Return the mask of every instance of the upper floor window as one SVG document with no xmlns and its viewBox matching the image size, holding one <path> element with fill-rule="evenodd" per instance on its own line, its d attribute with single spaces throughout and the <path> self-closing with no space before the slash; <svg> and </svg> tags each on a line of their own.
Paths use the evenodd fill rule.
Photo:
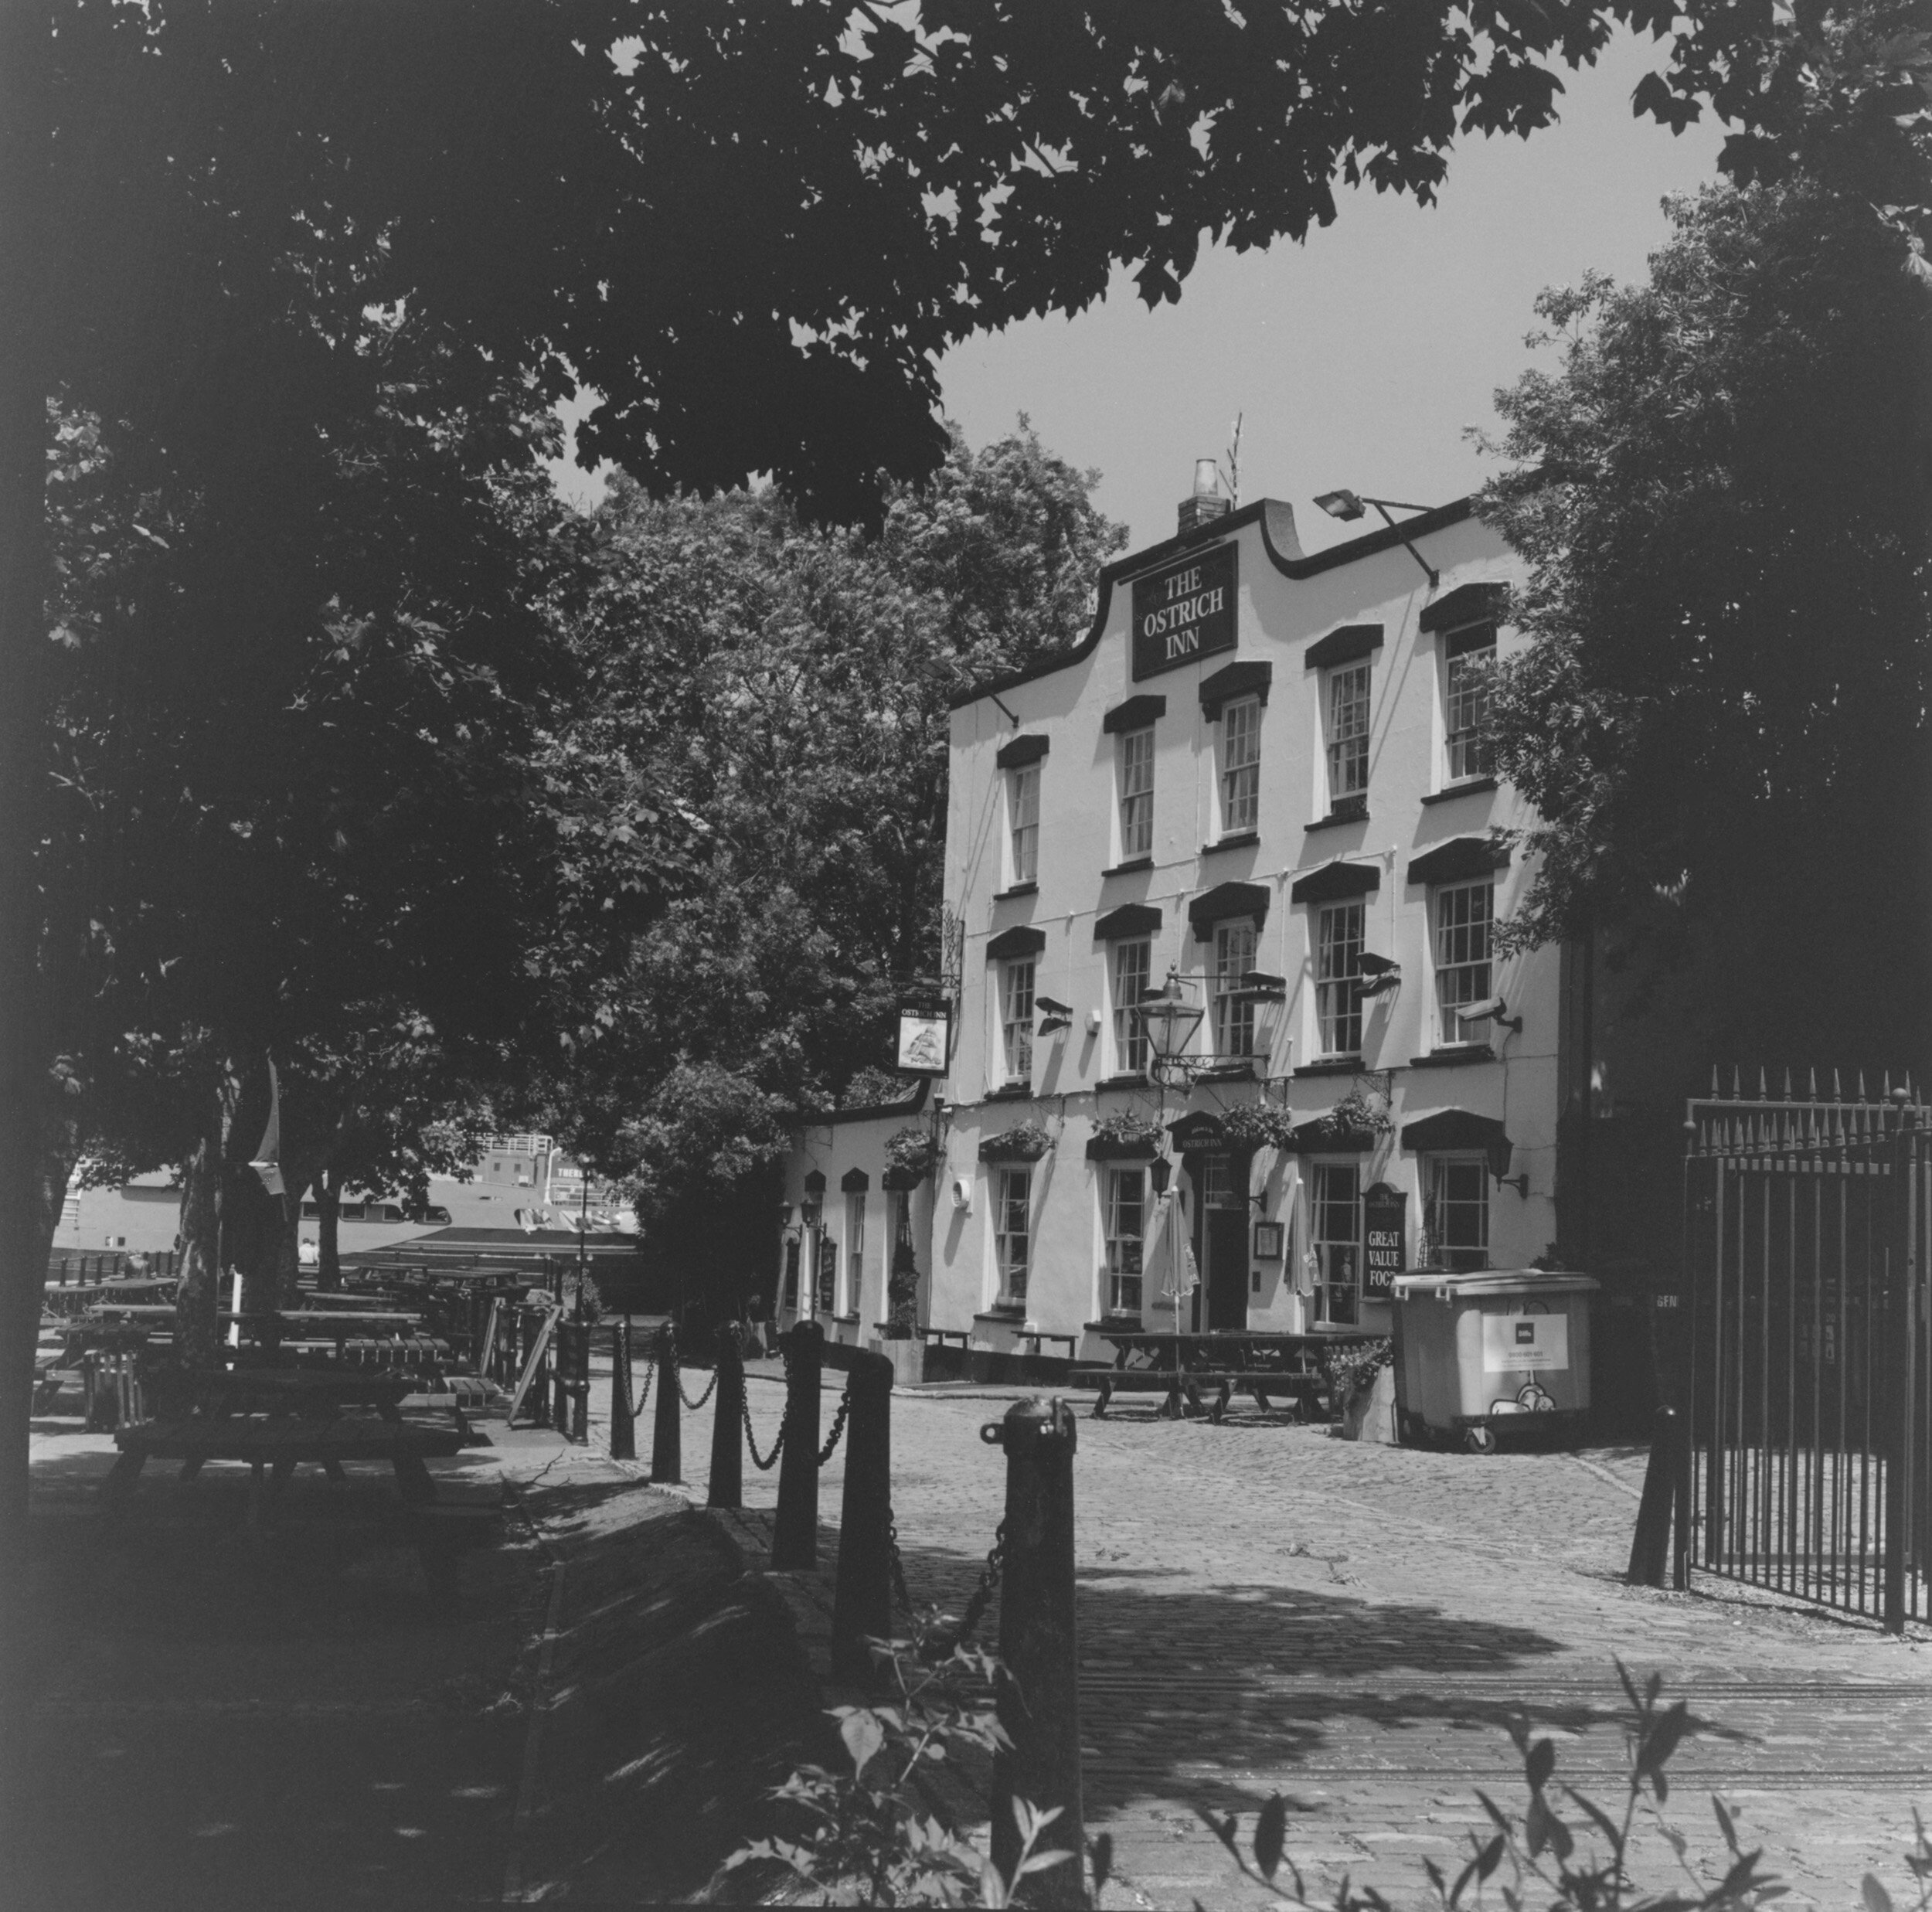
<svg viewBox="0 0 1932 1912">
<path fill-rule="evenodd" d="M 1026 1297 L 1030 1259 L 1030 1171 L 1023 1168 L 1002 1167 L 997 1170 L 995 1240 L 999 1301 L 1009 1305 L 1023 1304 Z"/>
<path fill-rule="evenodd" d="M 1436 982 L 1440 1043 L 1451 1044 L 1468 1040 L 1460 1012 L 1463 1007 L 1484 1001 L 1492 995 L 1492 879 L 1440 886 L 1434 892 Z"/>
<path fill-rule="evenodd" d="M 1446 777 L 1450 783 L 1489 774 L 1493 767 L 1488 732 L 1492 686 L 1496 652 L 1495 626 L 1480 624 L 1451 634 L 1444 641 Z"/>
<path fill-rule="evenodd" d="M 1002 1056 L 1008 1084 L 1030 1084 L 1032 1069 L 1035 983 L 1035 963 L 1029 957 L 1007 961 L 1003 968 L 1001 1002 Z"/>
<path fill-rule="evenodd" d="M 1148 1064 L 1148 1043 L 1144 1023 L 1136 1011 L 1151 985 L 1151 943 L 1142 939 L 1116 942 L 1113 947 L 1113 1006 L 1116 1070 L 1118 1073 L 1145 1074 Z"/>
<path fill-rule="evenodd" d="M 1145 1203 L 1145 1173 L 1139 1167 L 1108 1169 L 1103 1193 L 1107 1285 L 1106 1308 L 1109 1315 L 1138 1316 L 1141 1312 Z"/>
<path fill-rule="evenodd" d="M 1253 830 L 1257 827 L 1260 763 L 1260 699 L 1251 696 L 1236 699 L 1223 707 L 1221 730 L 1221 833 L 1227 835 Z"/>
<path fill-rule="evenodd" d="M 1456 1271 L 1476 1271 L 1488 1267 L 1489 1179 L 1486 1163 L 1481 1158 L 1442 1157 L 1425 1158 L 1430 1265 Z"/>
<path fill-rule="evenodd" d="M 1124 862 L 1151 856 L 1153 845 L 1154 733 L 1151 726 L 1123 733 L 1118 742 L 1118 767 L 1120 797 L 1120 858 Z"/>
<path fill-rule="evenodd" d="M 1037 879 L 1040 765 L 1036 762 L 1016 767 L 1009 772 L 1009 803 L 1010 822 L 1010 883 L 1013 885 L 1035 883 Z"/>
<path fill-rule="evenodd" d="M 1329 800 L 1332 808 L 1346 798 L 1365 794 L 1368 787 L 1370 703 L 1370 664 L 1365 660 L 1334 669 L 1328 674 L 1327 709 L 1327 760 Z"/>
<path fill-rule="evenodd" d="M 1239 995 L 1245 976 L 1255 968 L 1256 930 L 1251 922 L 1224 922 L 1216 926 L 1213 961 L 1210 982 L 1215 1054 L 1228 1060 L 1245 1058 L 1252 1055 L 1254 1022 L 1253 998 Z"/>
<path fill-rule="evenodd" d="M 1359 1053 L 1362 1047 L 1362 1022 L 1360 991 L 1361 960 L 1364 941 L 1365 905 L 1359 900 L 1321 905 L 1318 914 L 1316 958 L 1317 1009 L 1321 1053 L 1332 1056 Z"/>
</svg>

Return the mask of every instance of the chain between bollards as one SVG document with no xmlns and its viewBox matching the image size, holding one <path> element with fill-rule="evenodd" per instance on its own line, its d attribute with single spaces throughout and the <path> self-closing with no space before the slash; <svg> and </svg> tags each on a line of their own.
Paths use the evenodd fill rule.
<svg viewBox="0 0 1932 1912">
<path fill-rule="evenodd" d="M 680 1378 L 679 1393 L 686 1410 L 694 1412 L 699 1410 L 708 1403 L 717 1386 L 718 1372 L 714 1366 L 712 1380 L 697 1399 L 692 1400 L 683 1390 Z"/>
<path fill-rule="evenodd" d="M 760 1458 L 749 1414 L 748 1397 L 740 1400 L 745 1440 L 755 1466 L 760 1471 L 768 1471 L 777 1465 L 784 1447 L 787 1427 L 781 1420 L 781 1430 L 767 1456 Z"/>
<path fill-rule="evenodd" d="M 851 1390 L 849 1386 L 841 1397 L 830 1434 L 818 1454 L 818 1465 L 821 1468 L 830 1461 L 836 1450 L 846 1426 L 852 1402 Z"/>
</svg>

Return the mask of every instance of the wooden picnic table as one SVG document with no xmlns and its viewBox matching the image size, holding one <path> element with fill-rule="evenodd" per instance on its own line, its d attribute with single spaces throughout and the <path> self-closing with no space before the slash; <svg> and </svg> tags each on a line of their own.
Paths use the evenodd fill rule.
<svg viewBox="0 0 1932 1912">
<path fill-rule="evenodd" d="M 219 1418 L 254 1412 L 315 1420 L 336 1418 L 344 1408 L 371 1407 L 386 1420 L 400 1423 L 402 1401 L 420 1390 L 418 1377 L 372 1369 L 295 1369 L 242 1367 L 180 1377 L 175 1386 L 175 1396 Z M 471 1431 L 459 1397 L 453 1390 L 447 1401 L 458 1435 L 467 1438 Z"/>
<path fill-rule="evenodd" d="M 264 1476 L 270 1494 L 277 1494 L 298 1464 L 318 1464 L 339 1478 L 344 1462 L 388 1461 L 405 1504 L 418 1505 L 435 1501 L 435 1486 L 425 1465 L 427 1458 L 454 1455 L 463 1442 L 458 1434 L 368 1417 L 337 1417 L 321 1422 L 291 1417 L 270 1419 L 187 1416 L 147 1421 L 120 1431 L 114 1437 L 120 1454 L 100 1491 L 110 1509 L 124 1505 L 145 1465 L 150 1459 L 180 1461 L 182 1479 L 192 1479 L 211 1459 L 243 1461 L 251 1468 L 249 1524 L 259 1524 L 264 1513 Z"/>
<path fill-rule="evenodd" d="M 1077 1364 L 1069 1380 L 1097 1390 L 1094 1415 L 1102 1417 L 1116 1391 L 1154 1391 L 1166 1397 L 1158 1413 L 1164 1417 L 1181 1418 L 1191 1409 L 1219 1422 L 1237 1389 L 1250 1393 L 1264 1410 L 1273 1396 L 1291 1397 L 1301 1407 L 1322 1395 L 1327 1383 L 1318 1357 L 1321 1350 L 1376 1338 L 1352 1329 L 1294 1332 L 1270 1330 L 1225 1330 L 1189 1332 L 1097 1329 L 1117 1350 L 1113 1364 Z M 1212 1406 L 1201 1398 L 1204 1387 L 1219 1391 Z"/>
</svg>

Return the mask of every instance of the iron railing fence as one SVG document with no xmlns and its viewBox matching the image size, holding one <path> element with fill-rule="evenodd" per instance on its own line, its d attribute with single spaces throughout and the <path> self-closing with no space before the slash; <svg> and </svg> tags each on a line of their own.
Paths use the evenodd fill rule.
<svg viewBox="0 0 1932 1912">
<path fill-rule="evenodd" d="M 1685 1124 L 1685 1248 L 1691 1305 L 1689 1417 L 1693 1444 L 1693 1564 L 1699 1568 L 1900 1628 L 1932 1617 L 1927 1548 L 1932 1539 L 1932 1310 L 1926 1289 L 1932 1242 L 1932 1114 L 1906 1090 L 1877 1098 L 1792 1095 L 1732 1094 L 1691 1101 Z"/>
</svg>

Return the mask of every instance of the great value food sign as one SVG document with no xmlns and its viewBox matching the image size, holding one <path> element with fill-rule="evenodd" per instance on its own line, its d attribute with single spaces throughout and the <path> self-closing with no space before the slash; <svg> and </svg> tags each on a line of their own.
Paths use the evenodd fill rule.
<svg viewBox="0 0 1932 1912">
<path fill-rule="evenodd" d="M 1133 582 L 1133 677 L 1137 681 L 1235 647 L 1236 642 L 1237 546 L 1230 541 Z"/>
</svg>

